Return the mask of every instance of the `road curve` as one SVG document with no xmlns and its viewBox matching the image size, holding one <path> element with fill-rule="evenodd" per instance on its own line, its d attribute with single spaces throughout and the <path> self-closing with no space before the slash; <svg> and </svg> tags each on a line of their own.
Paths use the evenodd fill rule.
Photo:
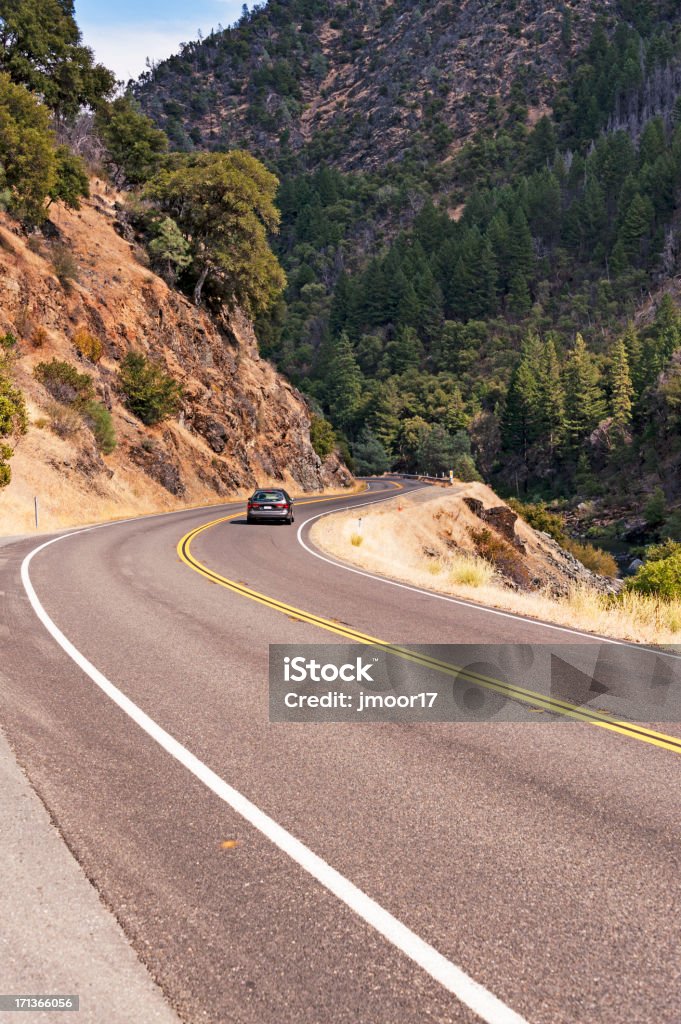
<svg viewBox="0 0 681 1024">
<path fill-rule="evenodd" d="M 329 632 L 219 586 L 186 567 L 176 552 L 178 541 L 197 526 L 237 510 L 229 507 L 145 518 L 72 535 L 40 551 L 30 564 L 30 581 L 46 613 L 78 651 L 159 727 L 229 786 L 495 999 L 488 1019 L 524 1019 L 534 1024 L 679 1022 L 679 756 L 582 724 L 279 725 L 268 722 L 267 660 L 269 643 L 333 643 Z M 0 686 L 0 716 L 21 764 L 83 867 L 173 1006 L 189 1022 L 376 1024 L 473 1021 L 479 1018 L 443 985 L 324 886 L 130 719 L 57 644 L 33 613 L 19 571 L 35 540 L 3 548 Z M 316 559 L 297 542 L 295 530 L 278 526 L 246 527 L 239 517 L 205 530 L 192 541 L 192 554 L 218 574 L 277 600 L 393 642 L 556 642 L 555 630 L 533 623 L 395 588 Z M 374 484 L 377 493 L 298 506 L 298 519 L 386 496 Z"/>
</svg>

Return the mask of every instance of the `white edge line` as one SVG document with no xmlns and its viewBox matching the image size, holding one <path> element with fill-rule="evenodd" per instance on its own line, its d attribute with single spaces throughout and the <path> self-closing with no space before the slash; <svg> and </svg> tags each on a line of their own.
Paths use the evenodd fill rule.
<svg viewBox="0 0 681 1024">
<path fill-rule="evenodd" d="M 24 559 L 21 566 L 21 580 L 33 610 L 50 635 L 83 672 L 123 711 L 145 732 L 200 781 L 350 909 L 488 1024 L 527 1024 L 527 1021 L 417 935 L 220 777 L 168 733 L 102 674 L 63 634 L 46 612 L 38 597 L 30 579 L 29 567 L 34 556 L 48 547 L 75 534 L 71 533 L 50 540 L 33 549 Z"/>
<path fill-rule="evenodd" d="M 414 586 L 353 567 L 339 560 L 328 557 L 306 543 L 302 536 L 302 531 L 313 522 L 323 517 L 344 513 L 348 509 L 331 509 L 305 519 L 298 528 L 297 535 L 298 542 L 308 553 L 321 560 L 338 568 L 370 579 L 374 581 L 392 586 L 424 596 L 464 607 L 468 609 L 528 623 L 537 627 L 558 631 L 600 642 L 631 648 L 637 651 L 644 651 L 676 660 L 681 660 L 681 655 L 655 648 L 581 631 L 510 612 L 505 611 Z M 394 499 L 396 495 L 391 496 L 352 506 L 352 509 L 375 504 Z"/>
</svg>

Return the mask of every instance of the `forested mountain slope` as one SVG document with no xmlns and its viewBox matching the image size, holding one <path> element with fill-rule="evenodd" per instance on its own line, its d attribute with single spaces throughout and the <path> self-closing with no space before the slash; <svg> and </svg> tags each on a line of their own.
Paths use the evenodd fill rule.
<svg viewBox="0 0 681 1024">
<path fill-rule="evenodd" d="M 509 492 L 538 497 L 603 497 L 635 509 L 659 488 L 666 522 L 680 498 L 681 443 L 677 403 L 681 332 L 674 278 L 679 269 L 681 246 L 681 38 L 678 6 L 665 0 L 616 0 L 605 4 L 504 2 L 285 3 L 272 0 L 225 33 L 216 33 L 151 71 L 135 90 L 142 104 L 170 133 L 177 147 L 208 148 L 247 142 L 282 178 L 277 201 L 283 217 L 276 249 L 289 277 L 285 300 L 258 323 L 264 351 L 316 400 L 350 447 L 359 468 L 455 469 L 463 475 L 479 472 Z"/>
<path fill-rule="evenodd" d="M 582 0 L 566 5 L 542 4 L 532 0 L 479 0 L 419 2 L 402 0 L 387 3 L 374 0 L 271 0 L 232 28 L 184 46 L 181 53 L 154 67 L 141 80 L 136 90 L 145 110 L 161 124 L 178 147 L 244 145 L 279 162 L 288 150 L 301 156 L 307 167 L 330 161 L 342 168 L 372 169 L 413 152 L 437 160 L 446 158 L 475 130 L 507 112 L 517 117 L 519 107 L 529 100 L 534 118 L 550 103 L 567 61 L 588 39 L 595 16 L 594 5 Z M 614 0 L 597 5 L 601 15 L 615 12 Z"/>
</svg>

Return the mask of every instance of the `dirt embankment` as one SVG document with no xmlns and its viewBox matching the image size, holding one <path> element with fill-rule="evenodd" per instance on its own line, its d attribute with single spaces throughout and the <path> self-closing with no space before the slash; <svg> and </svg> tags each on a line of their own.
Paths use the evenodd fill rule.
<svg viewBox="0 0 681 1024">
<path fill-rule="evenodd" d="M 442 588 L 441 576 L 454 555 L 485 559 L 495 570 L 488 581 L 517 592 L 547 592 L 561 597 L 576 585 L 587 586 L 605 593 L 615 590 L 613 581 L 590 571 L 546 534 L 537 532 L 526 523 L 485 484 L 474 482 L 445 489 L 430 488 L 363 510 L 322 519 L 313 529 L 313 539 L 340 557 L 352 559 L 383 574 L 403 577 L 404 572 L 420 575 L 438 589 Z"/>
<path fill-rule="evenodd" d="M 310 413 L 301 395 L 260 356 L 251 323 L 239 312 L 219 323 L 195 307 L 148 268 L 144 254 L 128 239 L 118 216 L 117 198 L 101 181 L 92 182 L 92 196 L 78 212 L 52 209 L 50 237 L 24 235 L 12 220 L 0 214 L 0 334 L 10 331 L 20 340 L 15 379 L 26 395 L 31 423 L 28 434 L 19 441 L 12 462 L 12 482 L 0 494 L 0 534 L 21 533 L 33 527 L 33 495 L 39 498 L 42 530 L 138 513 L 167 510 L 247 493 L 255 484 L 279 482 L 295 492 L 352 486 L 352 477 L 334 455 L 322 463 L 311 446 L 309 432 Z M 112 454 L 102 456 L 89 429 L 82 423 L 64 437 L 51 428 L 52 397 L 32 377 L 36 363 L 54 358 L 67 361 L 93 378 L 98 400 L 112 411 L 118 445 Z M 159 361 L 183 386 L 184 396 L 179 414 L 155 427 L 146 427 L 127 411 L 115 386 L 120 360 L 133 349 Z M 103 342 L 103 356 L 96 365 L 78 356 L 72 339 L 82 328 Z M 71 258 L 77 279 L 61 282 L 54 267 Z"/>
<path fill-rule="evenodd" d="M 479 483 L 457 484 L 452 489 L 428 488 L 372 506 L 326 516 L 313 525 L 310 538 L 318 548 L 344 561 L 373 573 L 510 612 L 596 634 L 652 644 L 678 644 L 681 640 L 681 603 L 669 603 L 628 592 L 614 598 L 620 583 L 591 572 L 547 535 L 533 530 L 488 487 Z"/>
</svg>

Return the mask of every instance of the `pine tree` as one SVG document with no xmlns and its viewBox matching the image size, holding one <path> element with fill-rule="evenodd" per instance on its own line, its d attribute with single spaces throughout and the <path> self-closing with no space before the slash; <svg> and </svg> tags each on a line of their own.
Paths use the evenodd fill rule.
<svg viewBox="0 0 681 1024">
<path fill-rule="evenodd" d="M 158 225 L 155 236 L 149 244 L 149 251 L 163 266 L 168 277 L 172 280 L 177 272 L 186 268 L 192 263 L 191 247 L 172 218 L 166 217 Z"/>
<path fill-rule="evenodd" d="M 401 327 L 398 331 L 394 340 L 386 346 L 386 353 L 389 368 L 391 373 L 400 375 L 410 369 L 418 369 L 423 352 L 422 346 L 415 330 L 410 327 Z"/>
<path fill-rule="evenodd" d="M 369 392 L 367 418 L 373 431 L 389 455 L 396 451 L 396 442 L 400 428 L 400 415 L 402 411 L 402 400 L 395 379 L 391 378 L 384 382 L 373 381 L 369 383 Z"/>
<path fill-rule="evenodd" d="M 508 299 L 508 306 L 510 311 L 518 317 L 523 317 L 528 313 L 531 307 L 531 298 L 527 278 L 523 272 L 519 270 L 512 275 L 509 288 Z"/>
<path fill-rule="evenodd" d="M 383 445 L 376 435 L 364 427 L 356 442 L 352 446 L 352 452 L 356 473 L 362 476 L 366 476 L 384 473 L 389 469 L 390 464 L 388 455 Z"/>
<path fill-rule="evenodd" d="M 541 446 L 551 457 L 560 446 L 565 432 L 565 397 L 561 373 L 561 368 L 553 339 L 549 338 L 544 343 L 538 375 L 537 409 L 538 429 Z"/>
<path fill-rule="evenodd" d="M 675 351 L 681 347 L 681 318 L 670 294 L 666 293 L 662 298 L 657 309 L 653 325 L 653 331 L 657 337 L 657 347 L 664 362 L 671 358 Z"/>
<path fill-rule="evenodd" d="M 603 418 L 605 410 L 602 392 L 599 383 L 599 374 L 581 334 L 577 334 L 574 347 L 567 362 L 564 375 L 566 423 L 566 443 L 569 450 L 575 451 Z"/>
<path fill-rule="evenodd" d="M 479 280 L 478 303 L 478 310 L 475 316 L 494 316 L 498 310 L 498 268 L 493 248 L 487 234 L 483 241 L 480 256 L 478 282 Z"/>
<path fill-rule="evenodd" d="M 363 379 L 348 335 L 344 333 L 340 336 L 330 361 L 326 380 L 325 395 L 326 403 L 333 424 L 342 430 L 351 433 L 357 419 L 362 404 Z"/>
<path fill-rule="evenodd" d="M 646 382 L 646 373 L 643 358 L 642 344 L 634 323 L 629 321 L 622 339 L 624 343 L 635 396 L 640 397 Z"/>
<path fill-rule="evenodd" d="M 502 424 L 502 439 L 505 449 L 520 455 L 527 466 L 530 461 L 530 450 L 538 438 L 540 430 L 540 392 L 539 371 L 541 356 L 541 343 L 536 335 L 529 335 L 523 344 L 520 356 L 512 375 L 508 391 Z"/>
<path fill-rule="evenodd" d="M 634 392 L 630 371 L 627 350 L 624 339 L 620 339 L 616 344 L 614 349 L 610 373 L 611 409 L 613 424 L 619 437 L 625 436 L 631 423 Z"/>
<path fill-rule="evenodd" d="M 510 270 L 512 274 L 522 275 L 526 281 L 532 276 L 534 269 L 534 253 L 530 229 L 522 206 L 518 203 L 510 223 L 509 242 Z"/>
<path fill-rule="evenodd" d="M 654 213 L 651 201 L 637 193 L 632 200 L 628 207 L 621 226 L 618 238 L 622 245 L 625 255 L 629 262 L 636 262 L 642 255 L 645 240 L 652 232 Z"/>
</svg>

